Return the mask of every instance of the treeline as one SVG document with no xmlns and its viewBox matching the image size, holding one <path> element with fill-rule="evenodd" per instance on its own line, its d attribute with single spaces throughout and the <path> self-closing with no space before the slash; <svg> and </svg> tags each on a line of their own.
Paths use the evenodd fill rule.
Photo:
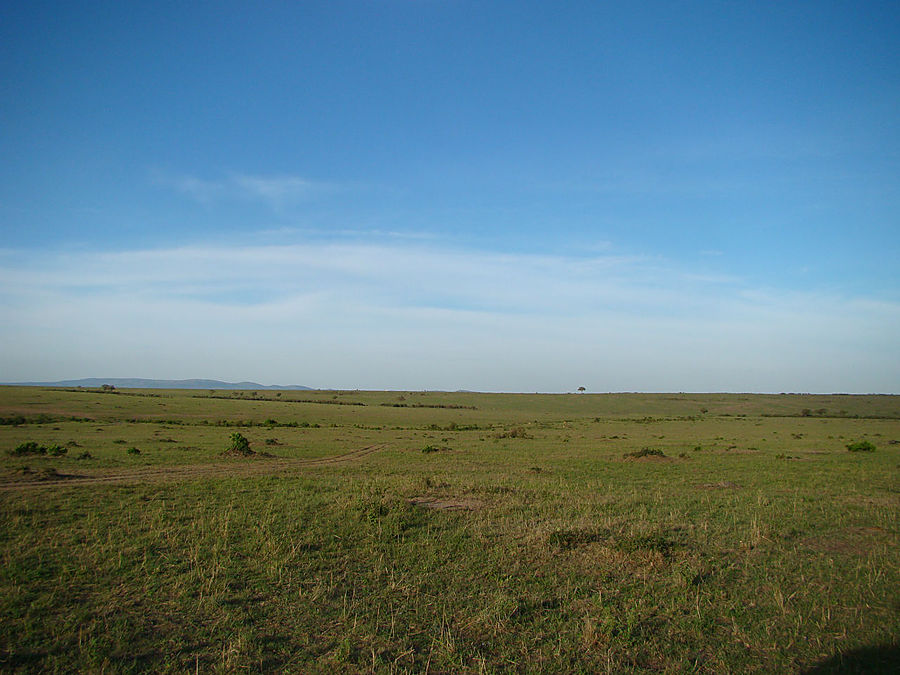
<svg viewBox="0 0 900 675">
<path fill-rule="evenodd" d="M 171 398 L 171 395 L 165 395 L 157 393 L 126 391 L 122 391 L 111 385 L 104 385 L 98 388 L 79 387 L 75 388 L 66 388 L 62 390 L 66 392 L 85 393 L 93 393 L 112 394 L 120 396 L 159 398 Z"/>
<path fill-rule="evenodd" d="M 280 422 L 271 418 L 263 421 L 249 420 L 230 420 L 226 419 L 212 420 L 154 419 L 130 418 L 124 421 L 130 423 L 159 424 L 175 426 L 192 426 L 196 425 L 203 426 L 230 427 L 268 427 L 273 428 L 277 427 L 294 428 L 320 428 L 320 424 L 303 421 Z"/>
<path fill-rule="evenodd" d="M 18 415 L 6 417 L 0 417 L 0 426 L 18 426 L 30 424 L 45 424 L 61 422 L 92 422 L 97 421 L 93 418 L 72 416 L 67 416 L 51 415 L 43 413 L 29 416 Z"/>
<path fill-rule="evenodd" d="M 850 413 L 846 410 L 834 411 L 829 411 L 824 408 L 814 410 L 812 409 L 803 409 L 797 413 L 761 413 L 760 417 L 773 417 L 796 418 L 806 417 L 842 419 L 864 419 L 877 420 L 900 419 L 900 416 L 895 414 L 891 415 Z"/>
<path fill-rule="evenodd" d="M 365 407 L 370 404 L 358 401 L 347 401 L 336 399 L 283 399 L 266 396 L 260 397 L 255 392 L 248 396 L 241 392 L 236 392 L 230 395 L 212 394 L 198 394 L 192 397 L 197 398 L 205 398 L 228 400 L 249 400 L 288 403 L 301 403 Z M 407 408 L 431 408 L 477 410 L 477 406 L 470 406 L 455 404 L 394 403 L 386 402 L 377 404 L 382 407 Z"/>
<path fill-rule="evenodd" d="M 406 408 L 431 408 L 456 409 L 477 410 L 477 406 L 468 406 L 456 404 L 424 404 L 416 403 L 412 404 L 400 403 L 382 403 L 378 405 L 383 407 Z"/>
<path fill-rule="evenodd" d="M 250 396 L 244 396 L 243 392 L 237 393 L 228 396 L 216 394 L 193 395 L 193 398 L 232 400 L 249 400 L 288 403 L 304 403 L 333 405 L 356 406 L 364 407 L 367 405 L 361 402 L 334 400 L 326 399 L 322 400 L 312 399 L 287 399 L 264 397 L 258 397 L 255 392 Z"/>
</svg>

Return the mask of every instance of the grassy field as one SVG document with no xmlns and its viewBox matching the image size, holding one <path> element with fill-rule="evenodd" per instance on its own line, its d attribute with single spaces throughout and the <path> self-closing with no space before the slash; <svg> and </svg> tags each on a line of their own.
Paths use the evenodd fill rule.
<svg viewBox="0 0 900 675">
<path fill-rule="evenodd" d="M 890 672 L 898 667 L 900 629 L 900 396 L 630 394 L 600 395 L 515 395 L 421 392 L 356 392 L 102 391 L 0 387 L 0 608 L 2 612 L 0 670 L 15 671 L 185 672 L 280 671 L 309 673 L 406 672 L 454 673 L 547 672 Z M 255 456 L 221 456 L 234 432 L 247 437 Z M 848 443 L 871 442 L 875 452 L 848 452 Z"/>
</svg>

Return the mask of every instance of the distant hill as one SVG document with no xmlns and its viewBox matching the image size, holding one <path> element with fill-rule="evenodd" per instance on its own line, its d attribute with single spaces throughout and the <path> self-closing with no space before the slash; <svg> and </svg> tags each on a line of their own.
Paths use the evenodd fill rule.
<svg viewBox="0 0 900 675">
<path fill-rule="evenodd" d="M 48 382 L 33 382 L 3 383 L 8 385 L 23 386 L 68 387 L 100 387 L 105 384 L 121 388 L 159 389 L 216 389 L 239 390 L 309 390 L 313 388 L 299 385 L 264 385 L 253 382 L 243 382 L 233 383 L 204 379 L 164 380 L 137 378 L 83 378 L 83 379 Z"/>
</svg>

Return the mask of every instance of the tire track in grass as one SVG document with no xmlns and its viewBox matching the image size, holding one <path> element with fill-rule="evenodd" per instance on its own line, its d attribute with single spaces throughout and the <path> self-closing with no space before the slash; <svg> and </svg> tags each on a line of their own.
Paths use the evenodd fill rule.
<svg viewBox="0 0 900 675">
<path fill-rule="evenodd" d="M 0 482 L 0 491 L 36 489 L 63 485 L 69 486 L 136 483 L 198 478 L 234 477 L 276 474 L 283 471 L 297 468 L 316 467 L 348 463 L 357 460 L 386 448 L 389 444 L 375 444 L 330 457 L 303 459 L 269 457 L 205 464 L 153 467 L 144 467 L 137 469 L 105 471 L 86 475 L 78 474 L 51 474 L 42 479 Z"/>
</svg>

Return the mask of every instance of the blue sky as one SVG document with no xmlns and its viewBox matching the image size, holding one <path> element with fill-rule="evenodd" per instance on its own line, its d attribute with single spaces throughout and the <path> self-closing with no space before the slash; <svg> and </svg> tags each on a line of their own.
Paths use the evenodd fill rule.
<svg viewBox="0 0 900 675">
<path fill-rule="evenodd" d="M 469 2 L 461 0 L 360 0 L 294 3 L 6 3 L 0 13 L 0 379 L 6 381 L 125 376 L 169 378 L 205 377 L 327 387 L 528 391 L 807 391 L 900 392 L 900 60 L 896 54 L 900 7 L 896 2 Z"/>
</svg>

